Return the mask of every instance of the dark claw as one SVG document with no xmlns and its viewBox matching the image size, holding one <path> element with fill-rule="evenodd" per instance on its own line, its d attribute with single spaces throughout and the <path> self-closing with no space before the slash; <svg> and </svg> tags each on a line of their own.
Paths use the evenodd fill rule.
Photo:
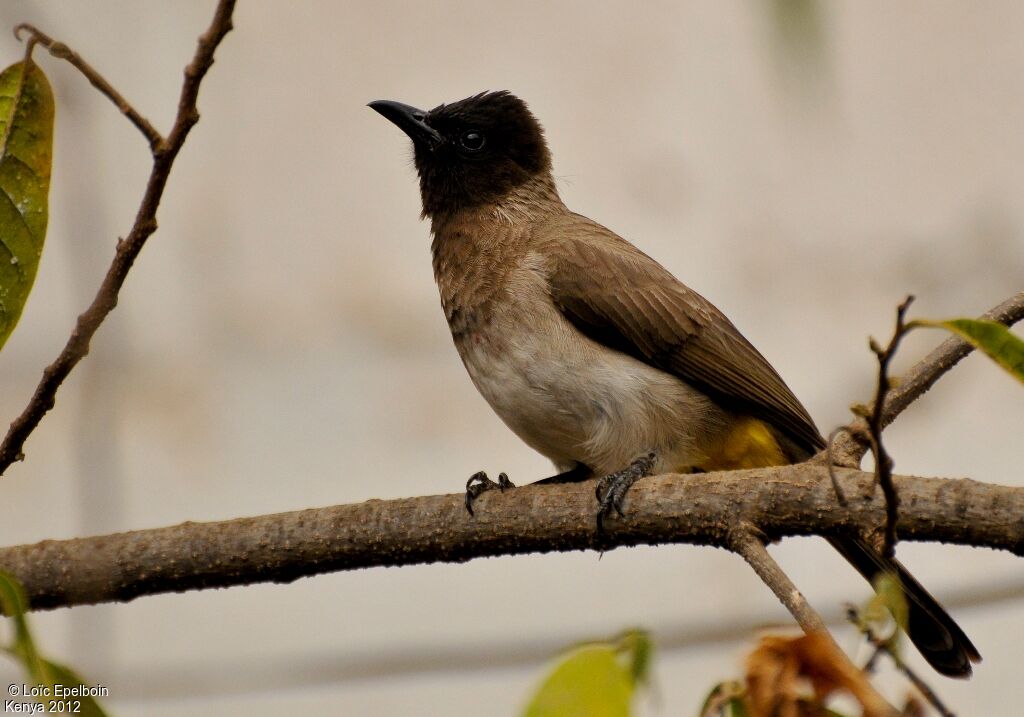
<svg viewBox="0 0 1024 717">
<path fill-rule="evenodd" d="M 623 507 L 625 497 L 632 485 L 640 478 L 650 475 L 656 456 L 653 452 L 636 459 L 624 470 L 604 476 L 598 481 L 595 492 L 599 505 L 599 510 L 596 517 L 596 527 L 599 535 L 604 535 L 604 518 L 609 515 L 613 509 L 621 517 L 625 517 Z"/>
<path fill-rule="evenodd" d="M 499 475 L 498 485 L 500 492 L 504 492 L 506 489 L 510 489 L 515 488 L 515 486 L 508 477 L 506 473 L 502 472 Z"/>
<path fill-rule="evenodd" d="M 627 470 L 606 476 L 599 482 L 598 490 L 600 510 L 600 515 L 609 515 L 613 509 L 621 517 L 625 517 L 623 509 L 623 501 L 629 489 L 640 476 L 631 470 Z"/>
<path fill-rule="evenodd" d="M 465 505 L 467 510 L 471 516 L 474 515 L 473 506 L 473 502 L 482 494 L 488 491 L 496 489 L 502 492 L 515 486 L 504 472 L 500 473 L 497 482 L 492 481 L 484 471 L 479 471 L 470 477 L 466 484 Z"/>
</svg>

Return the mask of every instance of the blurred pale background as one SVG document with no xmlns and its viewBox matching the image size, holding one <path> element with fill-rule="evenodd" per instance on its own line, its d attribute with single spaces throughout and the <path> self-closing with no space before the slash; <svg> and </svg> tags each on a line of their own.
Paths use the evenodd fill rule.
<svg viewBox="0 0 1024 717">
<path fill-rule="evenodd" d="M 407 139 L 364 105 L 382 97 L 428 107 L 486 89 L 510 88 L 528 101 L 547 129 L 565 202 L 628 237 L 725 310 L 782 373 L 825 431 L 847 420 L 847 405 L 869 397 L 874 366 L 865 337 L 888 335 L 895 305 L 906 293 L 917 293 L 916 316 L 974 315 L 1020 289 L 1024 278 L 1024 4 L 1017 2 L 824 2 L 804 24 L 783 25 L 776 4 L 741 2 L 243 2 L 199 99 L 202 117 L 172 174 L 155 235 L 129 277 L 119 305 L 27 448 L 27 459 L 2 478 L 4 545 L 365 500 L 457 491 L 472 472 L 506 470 L 516 482 L 542 477 L 551 468 L 502 426 L 464 376 L 438 306 Z M 115 715 L 249 714 L 512 715 L 519 709 L 557 647 L 640 624 L 664 644 L 657 661 L 657 698 L 644 704 L 645 714 L 693 714 L 712 683 L 736 675 L 746 642 L 690 643 L 704 627 L 744 622 L 789 624 L 783 609 L 738 558 L 710 548 L 667 547 L 501 559 L 321 576 L 296 583 L 164 596 L 33 616 L 45 649 L 110 688 Z M 143 139 L 71 67 L 39 52 L 59 99 L 51 226 L 35 292 L 0 360 L 0 423 L 15 417 L 90 298 L 137 206 L 150 163 Z M 175 108 L 182 68 L 213 11 L 210 2 L 5 0 L 0 8 L 0 49 L 7 65 L 23 52 L 6 29 L 28 20 L 77 49 L 164 131 Z M 887 434 L 899 471 L 1019 484 L 1024 392 L 983 360 L 973 357 L 908 412 Z M 1018 702 L 1024 602 L 1005 601 L 954 610 L 987 659 L 970 683 L 933 679 L 942 695 L 965 714 L 1004 714 Z M 937 596 L 962 596 L 1022 581 L 1021 562 L 989 551 L 903 543 L 899 552 Z M 815 604 L 825 610 L 867 596 L 867 587 L 819 541 L 804 539 L 773 548 Z M 899 361 L 905 367 L 941 337 L 921 334 L 906 342 Z"/>
</svg>

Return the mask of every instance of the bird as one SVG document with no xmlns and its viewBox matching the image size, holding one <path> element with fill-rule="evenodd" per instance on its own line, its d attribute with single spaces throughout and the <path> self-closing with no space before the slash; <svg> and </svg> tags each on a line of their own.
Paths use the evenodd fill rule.
<svg viewBox="0 0 1024 717">
<path fill-rule="evenodd" d="M 368 105 L 411 138 L 424 218 L 430 221 L 432 265 L 442 305 L 457 351 L 474 385 L 493 410 L 522 441 L 552 461 L 558 473 L 538 483 L 563 483 L 596 479 L 598 532 L 612 509 L 622 515 L 624 498 L 635 480 L 665 472 L 692 473 L 783 465 L 805 461 L 826 446 L 810 415 L 776 371 L 721 311 L 640 249 L 597 222 L 570 210 L 561 200 L 552 172 L 552 159 L 543 128 L 523 100 L 506 90 L 484 92 L 427 110 L 391 100 L 376 100 Z M 870 583 L 885 573 L 899 578 L 908 606 L 906 633 L 935 671 L 953 677 L 968 677 L 981 655 L 960 627 L 900 562 L 879 553 L 860 537 L 842 536 L 827 539 Z M 486 490 L 515 488 L 504 472 L 494 482 L 481 470 L 467 482 L 466 507 L 472 514 L 474 500 Z"/>
</svg>

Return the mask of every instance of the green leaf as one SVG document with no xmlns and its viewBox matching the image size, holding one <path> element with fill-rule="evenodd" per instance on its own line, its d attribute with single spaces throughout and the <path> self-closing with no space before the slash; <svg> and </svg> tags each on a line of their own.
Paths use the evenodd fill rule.
<svg viewBox="0 0 1024 717">
<path fill-rule="evenodd" d="M 88 682 L 67 666 L 44 660 L 49 674 L 53 679 L 53 684 L 59 684 L 66 688 L 73 688 L 79 686 L 89 687 L 92 683 Z M 84 696 L 80 697 L 68 697 L 63 699 L 67 702 L 74 702 L 79 711 L 73 713 L 81 717 L 107 717 L 107 714 L 93 697 Z"/>
<path fill-rule="evenodd" d="M 993 321 L 969 319 L 953 319 L 944 321 L 916 320 L 911 325 L 945 329 L 959 336 L 987 355 L 1020 381 L 1024 383 L 1024 340 L 1012 333 L 1005 325 Z"/>
<path fill-rule="evenodd" d="M 41 683 L 47 683 L 47 669 L 34 644 L 25 616 L 28 604 L 21 586 L 17 579 L 8 573 L 0 570 L 0 605 L 5 613 L 14 622 L 14 641 L 8 650 L 23 666 L 32 679 Z"/>
<path fill-rule="evenodd" d="M 876 594 L 869 602 L 867 608 L 863 613 L 866 619 L 877 622 L 884 622 L 888 613 L 898 626 L 906 630 L 908 621 L 908 608 L 904 590 L 897 576 L 890 573 L 883 573 L 873 582 Z"/>
<path fill-rule="evenodd" d="M 618 646 L 606 643 L 583 646 L 571 652 L 563 661 L 558 664 L 541 686 L 524 712 L 525 717 L 628 717 L 634 686 L 629 669 L 623 666 L 617 656 Z"/>
<path fill-rule="evenodd" d="M 702 705 L 698 717 L 747 717 L 748 713 L 744 702 L 745 688 L 740 681 L 729 681 L 720 683 L 714 686 L 707 696 Z"/>
<path fill-rule="evenodd" d="M 41 69 L 30 59 L 9 67 L 0 74 L 0 348 L 4 344 L 17 323 L 34 281 L 44 242 L 48 217 L 47 200 L 50 180 L 53 134 L 54 100 L 49 83 Z"/>
<path fill-rule="evenodd" d="M 23 588 L 14 576 L 0 570 L 0 606 L 5 614 L 14 622 L 14 643 L 3 649 L 22 664 L 32 684 L 52 687 L 58 683 L 67 689 L 80 685 L 87 686 L 91 684 L 66 666 L 42 658 L 32 638 L 25 615 L 28 605 Z M 79 708 L 77 714 L 87 717 L 107 717 L 105 713 L 93 697 L 84 696 L 65 698 Z M 46 697 L 41 697 L 36 700 L 45 705 Z"/>
<path fill-rule="evenodd" d="M 623 634 L 618 641 L 618 652 L 626 652 L 629 662 L 629 672 L 634 685 L 646 685 L 649 681 L 653 650 L 652 642 L 648 633 L 640 629 L 633 629 Z"/>
<path fill-rule="evenodd" d="M 730 711 L 729 717 L 748 717 L 748 711 L 745 702 L 742 697 L 734 697 L 729 700 L 728 704 Z"/>
</svg>

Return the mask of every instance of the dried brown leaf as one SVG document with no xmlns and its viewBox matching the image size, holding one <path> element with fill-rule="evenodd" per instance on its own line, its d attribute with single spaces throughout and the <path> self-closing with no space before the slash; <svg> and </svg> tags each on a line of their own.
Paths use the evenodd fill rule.
<svg viewBox="0 0 1024 717">
<path fill-rule="evenodd" d="M 862 672 L 858 671 L 837 651 L 829 637 L 823 633 L 813 633 L 797 637 L 765 636 L 747 659 L 747 695 L 750 717 L 805 717 L 816 714 L 825 714 L 825 700 L 835 692 L 846 692 L 861 704 L 863 717 L 890 717 L 892 710 L 879 696 Z M 813 692 L 813 699 L 808 697 L 808 691 Z"/>
</svg>

